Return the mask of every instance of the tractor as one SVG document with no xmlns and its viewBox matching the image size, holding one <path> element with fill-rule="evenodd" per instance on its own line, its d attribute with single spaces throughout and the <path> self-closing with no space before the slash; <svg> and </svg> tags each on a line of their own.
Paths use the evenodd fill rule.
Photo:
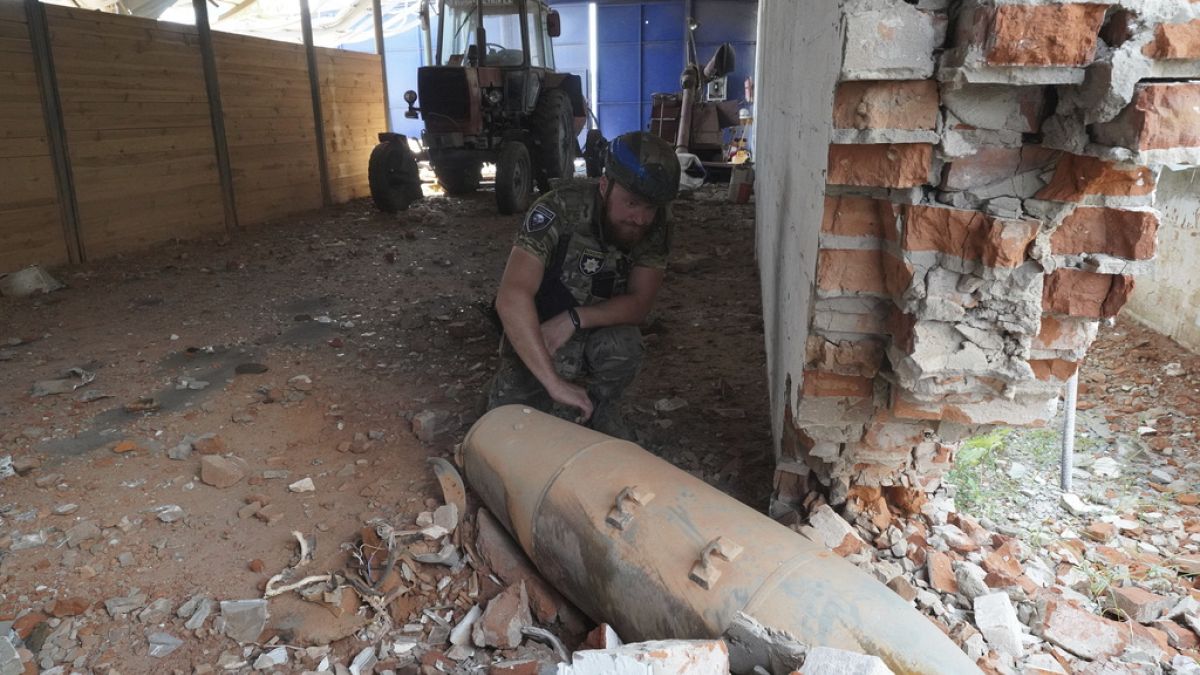
<svg viewBox="0 0 1200 675">
<path fill-rule="evenodd" d="M 418 69 L 418 92 L 406 91 L 407 118 L 423 120 L 422 144 L 440 184 L 450 196 L 472 193 L 480 186 L 482 165 L 489 162 L 495 166 L 495 192 L 498 211 L 503 214 L 521 213 L 528 207 L 535 187 L 548 191 L 551 179 L 572 177 L 578 147 L 577 138 L 585 123 L 587 111 L 580 76 L 556 72 L 551 39 L 561 34 L 560 16 L 541 0 L 438 0 L 435 63 Z M 414 198 L 411 186 L 416 167 L 404 137 L 398 134 L 380 134 L 381 142 L 371 156 L 371 186 L 376 205 L 387 212 L 403 208 Z"/>
</svg>

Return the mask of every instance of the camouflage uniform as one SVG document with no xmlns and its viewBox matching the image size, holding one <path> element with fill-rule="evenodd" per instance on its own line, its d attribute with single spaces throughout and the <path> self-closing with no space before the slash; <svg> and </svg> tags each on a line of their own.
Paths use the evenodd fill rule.
<svg viewBox="0 0 1200 675">
<path fill-rule="evenodd" d="M 514 244 L 539 258 L 547 269 L 535 299 L 539 322 L 544 322 L 571 307 L 592 305 L 627 292 L 629 272 L 635 265 L 665 270 L 668 256 L 671 228 L 663 208 L 643 240 L 628 252 L 604 240 L 601 215 L 603 197 L 595 180 L 573 180 L 537 200 L 528 213 Z M 558 374 L 569 381 L 588 375 L 587 391 L 595 407 L 590 427 L 621 438 L 632 438 L 616 407 L 622 394 L 633 381 L 642 363 L 643 345 L 639 328 L 625 325 L 578 330 L 552 357 Z M 506 339 L 501 342 L 500 364 L 489 393 L 488 409 L 511 403 L 525 404 L 570 420 L 576 417 L 579 411 L 554 403 L 540 382 L 530 372 Z"/>
</svg>

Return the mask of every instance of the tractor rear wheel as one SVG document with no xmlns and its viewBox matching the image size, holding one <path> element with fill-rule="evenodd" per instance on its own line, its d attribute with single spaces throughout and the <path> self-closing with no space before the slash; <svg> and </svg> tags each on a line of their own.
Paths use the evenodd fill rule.
<svg viewBox="0 0 1200 675">
<path fill-rule="evenodd" d="M 536 151 L 536 176 L 539 189 L 546 192 L 550 187 L 550 179 L 572 177 L 574 173 L 574 163 L 577 147 L 577 140 L 573 132 L 573 113 L 570 100 L 566 92 L 561 89 L 552 89 L 541 94 L 532 116 L 533 132 Z"/>
<path fill-rule="evenodd" d="M 450 196 L 460 196 L 472 193 L 478 189 L 481 178 L 481 164 L 476 163 L 465 166 L 445 167 L 433 167 L 439 183 Z"/>
<path fill-rule="evenodd" d="M 497 205 L 500 213 L 506 215 L 522 213 L 527 209 L 532 194 L 533 176 L 530 154 L 525 144 L 518 141 L 506 141 L 501 145 L 496 166 L 495 188 Z"/>
<path fill-rule="evenodd" d="M 369 158 L 368 175 L 369 188 L 374 204 L 379 210 L 389 213 L 406 210 L 411 203 L 422 197 L 418 167 L 415 158 L 407 145 L 407 139 L 402 134 L 395 137 L 384 140 L 374 148 Z"/>
</svg>

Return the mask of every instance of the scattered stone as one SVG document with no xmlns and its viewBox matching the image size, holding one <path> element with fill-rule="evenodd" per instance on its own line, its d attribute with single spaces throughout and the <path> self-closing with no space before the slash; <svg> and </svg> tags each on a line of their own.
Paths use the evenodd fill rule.
<svg viewBox="0 0 1200 675">
<path fill-rule="evenodd" d="M 206 455 L 201 458 L 200 467 L 201 471 L 200 476 L 202 481 L 207 484 L 220 489 L 225 489 L 231 487 L 241 481 L 245 474 L 242 463 L 235 459 L 217 455 Z"/>
<path fill-rule="evenodd" d="M 38 468 L 42 465 L 42 461 L 39 457 L 31 455 L 26 455 L 12 459 L 12 468 L 16 475 L 21 476 L 26 476 L 34 470 Z"/>
<path fill-rule="evenodd" d="M 1101 521 L 1092 521 L 1083 529 L 1083 534 L 1090 539 L 1102 543 L 1106 543 L 1112 540 L 1116 535 L 1116 528 L 1113 524 Z"/>
<path fill-rule="evenodd" d="M 478 605 L 474 605 L 454 627 L 451 631 L 449 638 L 451 644 L 458 646 L 465 646 L 470 644 L 472 629 L 479 618 L 482 614 L 482 608 Z"/>
<path fill-rule="evenodd" d="M 640 673 L 706 675 L 728 675 L 730 666 L 728 649 L 722 640 L 665 640 L 628 644 L 608 649 L 579 650 L 573 653 L 571 664 L 558 664 L 558 675 L 610 675 L 616 673 Z M 857 675 L 858 671 L 842 671 L 822 670 L 817 672 L 823 675 L 831 675 L 835 672 L 851 672 Z M 865 671 L 872 675 L 881 675 L 888 672 L 886 668 L 882 671 Z"/>
<path fill-rule="evenodd" d="M 170 654 L 183 644 L 183 641 L 165 632 L 154 632 L 147 635 L 149 646 L 148 655 L 155 658 L 162 658 Z"/>
<path fill-rule="evenodd" d="M 432 524 L 443 528 L 449 532 L 453 532 L 458 526 L 459 515 L 457 505 L 453 504 L 445 504 L 437 508 L 433 513 Z"/>
<path fill-rule="evenodd" d="M 264 364 L 253 362 L 247 362 L 245 363 L 241 363 L 235 366 L 234 372 L 239 375 L 252 374 L 260 374 L 268 372 L 269 368 Z"/>
<path fill-rule="evenodd" d="M 185 512 L 180 506 L 173 504 L 168 504 L 156 507 L 151 510 L 161 522 L 168 523 L 176 522 L 185 516 Z"/>
<path fill-rule="evenodd" d="M 67 545 L 73 548 L 78 548 L 83 542 L 101 537 L 101 531 L 98 525 L 94 521 L 86 520 L 78 523 L 65 532 Z"/>
<path fill-rule="evenodd" d="M 903 599 L 907 602 L 911 602 L 916 598 L 917 590 L 904 576 L 898 576 L 887 582 L 887 586 L 899 595 Z"/>
<path fill-rule="evenodd" d="M 209 433 L 201 436 L 192 441 L 192 449 L 197 453 L 203 455 L 224 455 L 227 451 L 226 443 L 223 438 L 213 433 Z"/>
<path fill-rule="evenodd" d="M 823 544 L 834 552 L 843 557 L 857 553 L 863 550 L 866 545 L 860 537 L 855 529 L 840 516 L 827 504 L 823 504 L 812 512 L 809 524 L 813 534 L 809 537 L 819 543 Z"/>
<path fill-rule="evenodd" d="M 196 630 L 202 627 L 212 611 L 214 605 L 212 600 L 206 597 L 202 597 L 198 602 L 194 610 L 184 625 L 187 630 Z"/>
<path fill-rule="evenodd" d="M 375 667 L 377 664 L 377 658 L 373 647 L 368 646 L 358 653 L 352 661 L 349 667 L 349 671 L 350 675 L 370 675 L 375 672 Z"/>
<path fill-rule="evenodd" d="M 1063 493 L 1060 498 L 1062 505 L 1072 514 L 1078 516 L 1086 516 L 1102 510 L 1098 507 L 1085 504 L 1079 496 L 1072 493 Z"/>
<path fill-rule="evenodd" d="M 490 601 L 486 609 L 474 626 L 472 632 L 473 641 L 477 647 L 491 647 L 505 649 L 514 649 L 522 643 L 522 629 L 526 626 L 533 625 L 526 588 L 523 581 L 516 585 L 511 586 Z"/>
<path fill-rule="evenodd" d="M 312 492 L 316 490 L 315 485 L 311 477 L 306 477 L 293 483 L 288 486 L 289 491 L 296 493 Z"/>
<path fill-rule="evenodd" d="M 136 561 L 134 556 L 131 552 L 125 551 L 118 555 L 118 564 L 122 567 L 129 567 L 135 564 Z"/>
<path fill-rule="evenodd" d="M 185 441 L 174 446 L 167 450 L 167 457 L 174 460 L 185 460 L 191 457 L 193 450 L 192 443 L 189 441 Z"/>
<path fill-rule="evenodd" d="M 75 513 L 79 508 L 78 504 L 70 503 L 57 505 L 52 511 L 54 515 L 69 515 Z"/>
<path fill-rule="evenodd" d="M 75 596 L 76 597 L 61 598 L 57 599 L 51 609 L 50 614 L 55 617 L 62 618 L 80 615 L 87 611 L 91 604 L 86 598 Z"/>
<path fill-rule="evenodd" d="M 136 588 L 127 596 L 110 598 L 104 601 L 105 608 L 109 615 L 114 618 L 126 615 L 144 606 L 146 602 L 146 596 L 142 594 Z"/>
<path fill-rule="evenodd" d="M 284 514 L 278 506 L 273 504 L 269 504 L 261 507 L 254 513 L 254 517 L 269 525 L 273 524 L 282 518 Z"/>
<path fill-rule="evenodd" d="M 448 411 L 440 410 L 428 410 L 415 414 L 412 420 L 412 432 L 419 440 L 425 443 L 432 443 L 443 433 L 449 430 L 448 425 L 451 415 Z"/>
<path fill-rule="evenodd" d="M 684 398 L 675 397 L 673 398 L 665 398 L 657 400 L 654 404 L 654 411 L 662 413 L 670 413 L 684 408 L 688 406 L 688 402 Z"/>
<path fill-rule="evenodd" d="M 239 643 L 255 642 L 265 628 L 269 616 L 267 599 L 250 599 L 248 600 L 220 601 L 221 616 L 224 621 L 224 634 Z"/>
<path fill-rule="evenodd" d="M 253 668 L 260 671 L 267 670 L 280 666 L 286 665 L 289 659 L 286 647 L 278 647 L 270 651 L 260 654 L 253 664 Z"/>
<path fill-rule="evenodd" d="M 1107 478 L 1118 478 L 1121 474 L 1120 464 L 1114 459 L 1110 457 L 1098 457 L 1092 464 L 1091 470 L 1094 475 Z"/>
<path fill-rule="evenodd" d="M 166 598 L 160 598 L 153 601 L 137 614 L 137 619 L 143 623 L 158 623 L 165 620 L 170 614 L 172 610 L 172 601 Z"/>
<path fill-rule="evenodd" d="M 955 571 L 955 576 L 959 592 L 971 601 L 981 596 L 991 592 L 986 582 L 986 575 L 983 569 L 972 563 L 964 561 L 958 564 Z"/>
<path fill-rule="evenodd" d="M 942 593 L 958 593 L 959 587 L 950 558 L 944 553 L 932 549 L 927 553 L 926 568 L 927 580 L 931 588 Z"/>
<path fill-rule="evenodd" d="M 23 673 L 28 672 L 22 662 L 21 657 L 17 650 L 8 639 L 0 639 L 0 674 L 5 675 L 20 675 Z"/>
</svg>

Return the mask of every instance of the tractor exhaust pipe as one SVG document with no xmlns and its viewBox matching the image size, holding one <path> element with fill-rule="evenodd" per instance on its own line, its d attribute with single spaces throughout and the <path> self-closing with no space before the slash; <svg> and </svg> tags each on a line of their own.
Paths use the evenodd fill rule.
<svg viewBox="0 0 1200 675">
<path fill-rule="evenodd" d="M 593 619 L 609 623 L 626 640 L 719 638 L 742 611 L 769 629 L 785 631 L 807 645 L 822 645 L 877 655 L 896 673 L 939 673 L 959 675 L 980 672 L 972 661 L 929 621 L 891 591 L 837 555 L 635 445 L 521 406 L 509 405 L 491 411 L 473 425 L 463 445 L 466 478 L 492 512 L 516 539 L 546 579 Z"/>
</svg>

